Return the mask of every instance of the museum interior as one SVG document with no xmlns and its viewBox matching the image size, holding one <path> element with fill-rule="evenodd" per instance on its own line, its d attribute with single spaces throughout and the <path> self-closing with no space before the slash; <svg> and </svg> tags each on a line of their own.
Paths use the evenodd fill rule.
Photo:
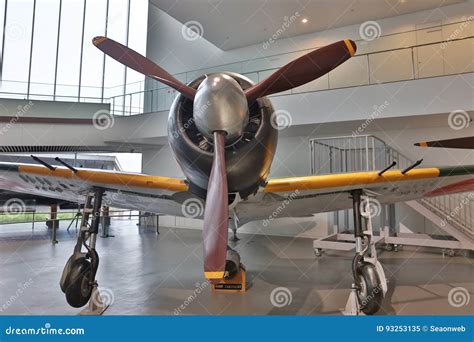
<svg viewBox="0 0 474 342">
<path fill-rule="evenodd" d="M 386 315 L 473 315 L 474 309 L 474 199 L 474 0 L 343 0 L 331 1 L 241 0 L 0 0 L 0 131 L 0 315 Z"/>
</svg>

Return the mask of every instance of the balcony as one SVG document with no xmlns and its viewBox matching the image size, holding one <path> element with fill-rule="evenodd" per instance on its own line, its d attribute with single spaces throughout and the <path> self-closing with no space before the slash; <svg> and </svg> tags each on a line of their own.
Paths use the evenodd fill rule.
<svg viewBox="0 0 474 342">
<path fill-rule="evenodd" d="M 474 72 L 474 27 L 471 16 L 466 21 L 409 31 L 383 36 L 371 42 L 361 40 L 357 41 L 358 49 L 356 56 L 328 74 L 312 82 L 294 89 L 270 96 L 276 97 L 325 91 L 354 87 L 360 87 L 406 81 L 465 74 Z M 11 92 L 0 92 L 0 98 L 10 98 L 76 102 L 109 103 L 111 112 L 115 115 L 126 116 L 165 111 L 169 110 L 173 100 L 177 94 L 175 90 L 151 79 L 144 81 L 109 88 L 84 90 L 76 96 L 53 96 L 47 93 L 28 94 Z M 256 82 L 263 80 L 284 64 L 307 53 L 313 49 L 309 49 L 294 52 L 241 61 L 234 63 L 221 65 L 206 69 L 194 70 L 173 75 L 183 82 L 189 82 L 202 74 L 220 71 L 228 71 L 240 73 Z M 36 84 L 35 89 L 49 89 L 51 85 Z M 85 96 L 89 93 L 96 93 L 102 92 L 102 97 Z M 66 85 L 56 85 L 56 87 L 75 87 Z M 16 83 L 11 81 L 2 81 L 4 83 Z M 12 89 L 11 85 L 7 88 Z"/>
</svg>

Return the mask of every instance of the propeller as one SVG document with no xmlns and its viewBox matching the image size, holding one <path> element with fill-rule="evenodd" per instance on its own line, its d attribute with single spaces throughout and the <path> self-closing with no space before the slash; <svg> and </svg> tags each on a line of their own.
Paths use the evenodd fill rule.
<svg viewBox="0 0 474 342">
<path fill-rule="evenodd" d="M 182 83 L 162 68 L 147 58 L 135 51 L 107 37 L 98 36 L 98 37 L 93 38 L 93 44 L 99 49 L 109 56 L 121 63 L 134 70 L 147 76 L 163 83 L 175 89 L 189 99 L 193 100 L 196 93 L 196 90 Z"/>
<path fill-rule="evenodd" d="M 449 148 L 470 149 L 474 149 L 474 136 L 472 137 L 468 137 L 449 139 L 436 141 L 422 142 L 417 143 L 413 144 L 416 146 L 425 147 L 438 147 Z"/>
<path fill-rule="evenodd" d="M 311 52 L 287 64 L 275 72 L 266 79 L 248 88 L 244 92 L 236 82 L 236 89 L 231 80 L 227 80 L 226 91 L 221 94 L 220 82 L 211 82 L 208 89 L 206 87 L 196 90 L 182 83 L 162 68 L 147 58 L 127 47 L 109 38 L 100 36 L 93 39 L 93 44 L 106 54 L 119 62 L 136 71 L 165 84 L 175 89 L 188 99 L 193 100 L 193 107 L 200 103 L 201 98 L 212 101 L 219 105 L 215 110 L 209 110 L 205 113 L 200 131 L 213 137 L 214 151 L 212 168 L 208 184 L 203 230 L 204 264 L 205 276 L 213 282 L 223 279 L 225 272 L 227 250 L 229 213 L 228 204 L 228 188 L 225 155 L 225 142 L 234 138 L 233 133 L 228 125 L 232 122 L 242 120 L 241 124 L 245 127 L 244 121 L 249 119 L 247 115 L 238 115 L 247 113 L 248 108 L 257 98 L 291 89 L 310 82 L 334 69 L 354 55 L 357 47 L 354 42 L 348 39 L 334 43 Z M 223 103 L 232 103 L 229 108 L 223 107 Z M 227 115 L 232 120 L 226 120 L 223 116 Z M 195 111 L 193 115 L 199 118 L 199 114 Z M 222 107 L 226 109 L 225 113 L 221 111 Z M 216 123 L 222 127 L 214 127 Z M 211 123 L 209 117 L 214 119 Z"/>
<path fill-rule="evenodd" d="M 313 51 L 287 64 L 276 71 L 266 79 L 245 90 L 245 94 L 249 104 L 250 104 L 258 98 L 264 96 L 292 89 L 312 81 L 326 74 L 353 56 L 356 51 L 356 44 L 351 40 L 347 39 L 326 46 Z"/>
<path fill-rule="evenodd" d="M 225 270 L 228 236 L 228 222 L 229 218 L 228 201 L 228 189 L 225 158 L 225 137 L 226 133 L 222 131 L 214 131 L 214 153 L 212 169 L 209 179 L 204 217 L 203 234 L 204 256 L 204 265 L 205 277 L 213 281 L 223 278 Z"/>
</svg>

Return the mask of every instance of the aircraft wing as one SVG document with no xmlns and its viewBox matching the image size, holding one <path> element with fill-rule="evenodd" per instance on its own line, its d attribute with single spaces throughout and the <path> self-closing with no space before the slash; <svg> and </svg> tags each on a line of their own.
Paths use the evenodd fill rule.
<svg viewBox="0 0 474 342">
<path fill-rule="evenodd" d="M 362 190 L 381 204 L 401 202 L 448 194 L 474 191 L 474 165 L 469 166 L 420 168 L 411 170 L 404 174 L 399 170 L 386 171 L 382 176 L 375 172 L 359 172 L 270 179 L 262 191 L 241 202 L 233 209 L 241 225 L 254 220 L 271 219 L 281 217 L 304 217 L 319 213 L 352 208 L 352 201 L 350 195 L 351 190 Z"/>
<path fill-rule="evenodd" d="M 79 168 L 76 173 L 65 167 L 57 167 L 53 170 L 41 165 L 30 164 L 8 163 L 0 163 L 0 189 L 70 201 L 71 202 L 84 203 L 86 194 L 97 188 L 105 189 L 104 205 L 120 208 L 137 210 L 185 217 L 183 203 L 192 197 L 194 201 L 201 201 L 188 192 L 188 186 L 182 179 L 112 171 L 87 169 Z"/>
</svg>

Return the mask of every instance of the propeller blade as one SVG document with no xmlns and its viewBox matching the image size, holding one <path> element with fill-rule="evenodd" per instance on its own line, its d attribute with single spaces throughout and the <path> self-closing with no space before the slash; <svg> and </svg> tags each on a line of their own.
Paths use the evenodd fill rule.
<svg viewBox="0 0 474 342">
<path fill-rule="evenodd" d="M 417 143 L 413 144 L 416 146 L 425 147 L 440 147 L 447 148 L 470 149 L 474 149 L 474 136 L 472 137 L 468 137 L 449 139 L 436 141 L 422 142 Z"/>
<path fill-rule="evenodd" d="M 250 105 L 256 98 L 292 89 L 312 81 L 326 74 L 353 56 L 356 51 L 356 44 L 351 40 L 347 39 L 326 46 L 313 51 L 285 65 L 271 75 L 266 79 L 245 90 L 245 94 Z"/>
<path fill-rule="evenodd" d="M 99 49 L 106 54 L 119 62 L 136 71 L 165 84 L 173 88 L 178 91 L 189 99 L 193 100 L 196 93 L 196 90 L 184 84 L 175 78 L 173 76 L 153 62 L 135 51 L 109 38 L 100 36 L 93 39 L 93 44 Z"/>
<path fill-rule="evenodd" d="M 207 193 L 206 206 L 204 216 L 203 236 L 204 254 L 204 269 L 206 278 L 212 280 L 222 279 L 224 276 L 226 260 L 228 237 L 228 222 L 229 218 L 228 201 L 228 189 L 225 159 L 225 132 L 217 131 L 214 134 L 214 156 L 212 169 L 209 180 Z"/>
</svg>

